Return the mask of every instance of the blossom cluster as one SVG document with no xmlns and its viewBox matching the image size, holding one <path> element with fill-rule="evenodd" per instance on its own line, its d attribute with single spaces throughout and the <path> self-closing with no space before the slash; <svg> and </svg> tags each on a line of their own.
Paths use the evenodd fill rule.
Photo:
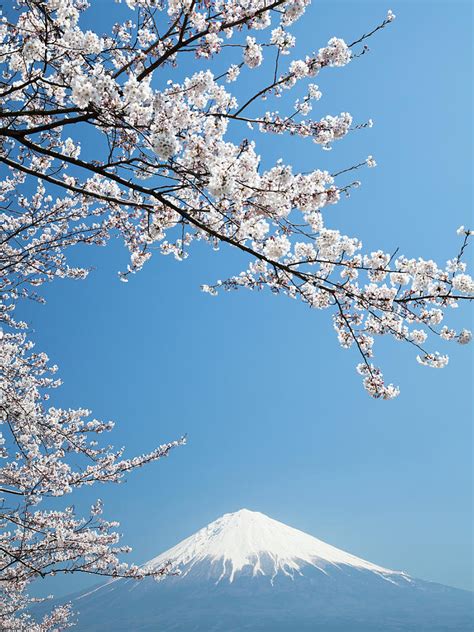
<svg viewBox="0 0 474 632">
<path fill-rule="evenodd" d="M 16 97 L 26 98 L 33 85 L 37 107 L 9 126 L 7 162 L 15 175 L 4 182 L 7 195 L 26 181 L 31 172 L 45 174 L 32 200 L 18 196 L 18 204 L 35 209 L 35 220 L 29 228 L 26 214 L 6 216 L 9 233 L 28 234 L 28 256 L 11 240 L 4 246 L 10 263 L 5 280 L 15 295 L 54 276 L 84 277 L 88 270 L 68 267 L 63 250 L 74 242 L 105 244 L 112 234 L 121 233 L 130 252 L 130 264 L 121 279 L 140 270 L 156 250 L 184 259 L 194 239 L 209 241 L 214 247 L 223 241 L 251 253 L 264 266 L 256 278 L 251 269 L 228 281 L 225 287 L 268 285 L 274 291 L 283 291 L 315 306 L 335 309 L 335 325 L 341 345 L 356 345 L 366 360 L 371 357 L 375 335 L 389 334 L 421 347 L 421 335 L 409 330 L 412 322 L 433 327 L 438 313 L 473 293 L 472 280 L 466 273 L 460 256 L 443 271 L 433 262 L 399 257 L 395 262 L 389 253 L 361 254 L 362 243 L 324 225 L 323 207 L 334 204 L 360 182 L 338 185 L 332 175 L 319 170 L 300 175 L 281 162 L 263 171 L 255 141 L 229 142 L 227 134 L 230 123 L 245 121 L 262 132 L 308 137 L 326 149 L 352 131 L 352 116 L 347 112 L 310 119 L 311 101 L 322 98 L 318 86 L 309 83 L 306 98 L 296 101 L 294 113 L 246 114 L 260 99 L 293 87 L 297 82 L 316 76 L 322 69 L 344 67 L 355 54 L 343 40 L 335 36 L 315 54 L 289 62 L 286 72 L 274 74 L 274 82 L 242 104 L 223 86 L 238 79 L 243 66 L 251 70 L 262 65 L 265 46 L 287 54 L 296 42 L 288 27 L 304 12 L 307 2 L 281 2 L 278 25 L 274 25 L 265 3 L 216 3 L 205 14 L 199 7 L 170 2 L 166 11 L 174 20 L 184 10 L 186 17 L 172 35 L 161 37 L 154 30 L 156 9 L 146 2 L 127 3 L 140 14 L 136 25 L 138 45 L 131 45 L 132 21 L 114 27 L 111 37 L 80 31 L 79 19 L 81 3 L 70 0 L 51 4 L 49 17 L 65 31 L 60 39 L 52 33 L 46 46 L 31 49 L 29 34 L 35 30 L 45 40 L 44 14 L 33 9 L 21 14 L 15 32 L 6 32 L 4 47 L 11 52 L 6 73 L 26 81 Z M 243 48 L 243 62 L 231 64 L 224 76 L 215 76 L 211 69 L 198 70 L 179 83 L 170 78 L 165 88 L 154 88 L 154 75 L 178 63 L 180 48 L 194 48 L 197 59 L 221 54 L 224 39 L 237 38 L 237 47 Z M 108 158 L 91 163 L 81 157 L 80 139 L 59 132 L 77 121 L 93 124 L 107 140 Z M 251 34 L 239 39 L 237 27 L 243 23 L 257 31 L 273 26 L 267 44 Z M 64 188 L 65 196 L 53 200 L 45 188 L 48 183 Z M 428 350 L 418 356 L 431 366 L 442 366 Z M 47 84 L 34 66 L 46 58 Z M 51 221 L 55 221 L 54 241 L 61 247 L 51 249 Z M 394 20 L 391 11 L 373 33 Z M 459 333 L 448 338 L 467 341 L 469 336 Z M 377 164 L 371 155 L 363 164 L 373 167 Z M 14 106 L 10 96 L 6 97 L 6 109 Z M 38 115 L 41 103 L 48 106 Z"/>
<path fill-rule="evenodd" d="M 99 446 L 98 437 L 113 428 L 113 422 L 104 422 L 91 418 L 88 409 L 60 409 L 47 405 L 51 391 L 61 384 L 56 377 L 57 367 L 49 365 L 47 355 L 36 352 L 24 333 L 3 333 L 0 342 L 0 391 L 2 395 L 2 415 L 0 428 L 7 426 L 11 437 L 5 436 L 0 430 L 0 456 L 3 462 L 0 472 L 0 498 L 2 502 L 0 516 L 0 579 L 4 587 L 0 593 L 0 625 L 1 629 L 57 630 L 59 624 L 68 623 L 70 607 L 58 607 L 37 625 L 24 610 L 30 603 L 23 594 L 23 589 L 35 578 L 62 572 L 87 571 L 99 575 L 132 577 L 138 579 L 144 576 L 143 570 L 120 562 L 120 555 L 129 551 L 128 547 L 119 545 L 118 523 L 101 518 L 102 504 L 99 499 L 91 508 L 89 517 L 76 516 L 73 506 L 44 510 L 39 507 L 45 498 L 62 498 L 78 488 L 100 482 L 119 482 L 127 472 L 167 456 L 172 449 L 182 444 L 183 440 L 168 443 L 140 456 L 124 459 L 122 450 L 115 451 L 109 446 Z M 158 576 L 168 569 L 159 569 Z"/>
</svg>

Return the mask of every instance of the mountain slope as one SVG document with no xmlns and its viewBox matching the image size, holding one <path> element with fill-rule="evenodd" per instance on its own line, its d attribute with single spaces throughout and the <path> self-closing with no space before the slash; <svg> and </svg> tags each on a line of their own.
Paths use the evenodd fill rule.
<svg viewBox="0 0 474 632">
<path fill-rule="evenodd" d="M 158 568 L 169 561 L 180 574 L 157 582 L 150 579 L 139 582 L 128 580 L 114 580 L 74 597 L 73 604 L 79 615 L 78 631 L 84 632 L 292 632 L 473 632 L 474 624 L 471 593 L 415 579 L 402 572 L 387 569 L 352 555 L 257 512 L 242 511 L 225 515 L 146 564 L 147 568 Z"/>
<path fill-rule="evenodd" d="M 202 563 L 208 564 L 210 568 L 221 569 L 217 582 L 227 580 L 232 583 L 236 575 L 244 571 L 254 576 L 267 576 L 272 579 L 279 573 L 292 577 L 308 564 L 324 572 L 331 567 L 345 566 L 372 571 L 387 577 L 410 580 L 405 574 L 389 570 L 368 562 L 336 548 L 312 536 L 270 518 L 261 513 L 243 509 L 237 512 L 226 514 L 169 550 L 148 562 L 146 566 L 150 568 L 159 568 L 169 561 L 186 576 Z"/>
</svg>

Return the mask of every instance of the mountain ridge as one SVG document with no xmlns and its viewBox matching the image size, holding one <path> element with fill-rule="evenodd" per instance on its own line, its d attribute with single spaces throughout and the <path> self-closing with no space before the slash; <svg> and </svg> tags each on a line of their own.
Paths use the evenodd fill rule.
<svg viewBox="0 0 474 632">
<path fill-rule="evenodd" d="M 72 600 L 73 609 L 79 613 L 77 632 L 473 632 L 474 623 L 471 593 L 411 577 L 404 572 L 391 570 L 364 560 L 260 513 L 245 509 L 222 516 L 145 564 L 144 568 L 158 568 L 169 561 L 178 575 L 171 575 L 158 582 L 150 578 L 140 581 L 116 579 L 74 596 Z"/>
<path fill-rule="evenodd" d="M 274 577 L 280 572 L 290 576 L 300 572 L 303 566 L 310 565 L 324 572 L 325 567 L 333 565 L 343 565 L 370 570 L 387 577 L 394 576 L 403 578 L 409 582 L 409 577 L 406 573 L 385 568 L 348 553 L 310 535 L 271 518 L 262 513 L 245 509 L 225 514 L 168 550 L 147 562 L 144 567 L 151 569 L 157 568 L 169 562 L 185 575 L 192 571 L 193 565 L 207 559 L 214 563 L 222 563 L 223 567 L 218 582 L 227 578 L 231 584 L 236 574 L 248 566 L 253 567 L 253 575 L 260 574 L 264 576 L 270 573 Z M 262 554 L 266 554 L 267 560 L 264 568 L 261 562 Z"/>
</svg>

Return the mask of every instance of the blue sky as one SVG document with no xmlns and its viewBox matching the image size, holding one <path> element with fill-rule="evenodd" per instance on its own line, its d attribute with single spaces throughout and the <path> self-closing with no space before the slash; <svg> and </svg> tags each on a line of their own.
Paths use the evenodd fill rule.
<svg viewBox="0 0 474 632">
<path fill-rule="evenodd" d="M 129 561 L 144 562 L 224 513 L 245 507 L 263 512 L 373 562 L 426 579 L 472 589 L 472 396 L 472 350 L 449 344 L 450 365 L 441 372 L 417 365 L 412 349 L 380 340 L 377 354 L 388 380 L 400 384 L 401 396 L 393 402 L 372 401 L 364 392 L 355 370 L 356 354 L 339 348 L 328 313 L 312 311 L 294 301 L 264 293 L 238 292 L 213 298 L 200 292 L 200 285 L 239 271 L 246 259 L 224 247 L 219 253 L 198 245 L 183 264 L 158 255 L 127 284 L 119 283 L 116 272 L 127 265 L 127 253 L 117 241 L 105 249 L 82 251 L 80 259 L 96 267 L 86 282 L 57 281 L 45 288 L 47 305 L 23 304 L 19 314 L 30 322 L 38 345 L 59 367 L 65 385 L 57 392 L 58 404 L 91 407 L 95 416 L 117 420 L 112 442 L 133 454 L 186 433 L 190 442 L 167 459 L 133 474 L 125 484 L 81 491 L 77 505 L 99 496 L 105 501 L 106 516 L 120 520 L 125 542 L 134 547 Z M 258 147 L 267 165 L 280 156 L 302 171 L 317 167 L 335 171 L 374 155 L 379 167 L 361 172 L 362 187 L 326 213 L 326 224 L 361 238 L 367 251 L 378 248 L 444 261 L 458 252 L 457 226 L 472 222 L 472 55 L 472 8 L 469 2 L 316 1 L 295 29 L 300 53 L 320 48 L 333 34 L 351 41 L 381 21 L 390 7 L 398 17 L 392 25 L 369 41 L 370 52 L 341 70 L 328 70 L 317 78 L 323 97 L 315 109 L 317 116 L 349 111 L 358 123 L 373 117 L 374 128 L 355 132 L 326 153 L 310 142 L 267 135 L 258 138 Z M 95 582 L 92 578 L 63 577 L 48 583 L 46 589 L 62 595 Z M 468 309 L 448 322 L 469 327 Z"/>
</svg>

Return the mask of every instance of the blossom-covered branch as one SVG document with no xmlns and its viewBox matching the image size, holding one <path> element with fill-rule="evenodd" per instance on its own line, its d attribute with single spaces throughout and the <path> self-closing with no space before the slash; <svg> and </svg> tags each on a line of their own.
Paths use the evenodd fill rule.
<svg viewBox="0 0 474 632">
<path fill-rule="evenodd" d="M 129 547 L 119 545 L 118 523 L 102 519 L 102 502 L 96 501 L 86 518 L 77 516 L 73 506 L 54 509 L 53 499 L 59 499 L 76 489 L 99 482 L 119 482 L 127 472 L 167 456 L 172 448 L 181 444 L 182 440 L 162 445 L 148 453 L 131 459 L 123 458 L 123 450 L 115 451 L 109 446 L 99 446 L 99 435 L 112 429 L 113 423 L 91 419 L 89 411 L 47 407 L 50 391 L 61 383 L 55 378 L 57 367 L 49 367 L 47 355 L 33 352 L 33 345 L 22 332 L 4 333 L 0 341 L 0 386 L 2 397 L 0 403 L 1 422 L 6 428 L 7 434 L 0 434 L 0 456 L 3 462 L 0 472 L 0 606 L 0 624 L 3 629 L 34 629 L 31 619 L 23 611 L 28 602 L 22 593 L 31 580 L 53 574 L 78 572 L 117 577 L 133 577 L 139 579 L 147 574 L 144 570 L 121 562 L 120 555 L 129 551 Z M 57 618 L 49 616 L 44 621 L 57 629 Z M 165 567 L 152 574 L 159 576 L 169 570 Z M 57 613 L 67 614 L 70 610 L 58 608 Z M 49 508 L 40 510 L 39 505 L 45 502 Z"/>
</svg>

